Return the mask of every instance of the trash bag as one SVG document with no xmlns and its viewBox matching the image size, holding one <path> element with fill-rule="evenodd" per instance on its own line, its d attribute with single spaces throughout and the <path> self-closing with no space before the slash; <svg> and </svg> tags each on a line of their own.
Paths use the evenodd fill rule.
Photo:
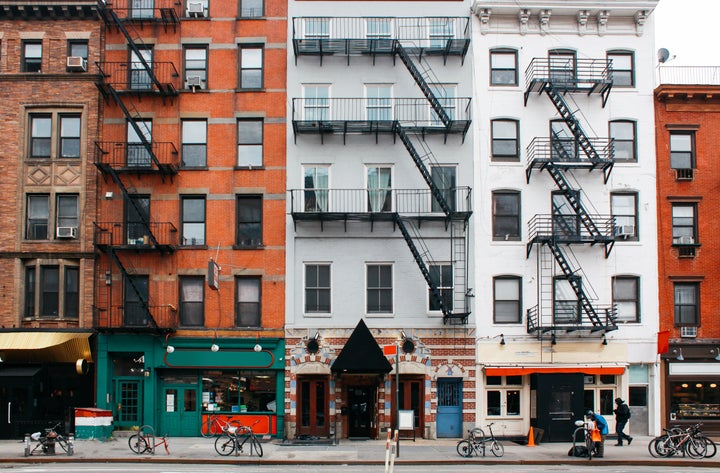
<svg viewBox="0 0 720 473">
<path fill-rule="evenodd" d="M 588 450 L 586 446 L 584 445 L 578 445 L 570 448 L 568 452 L 568 456 L 581 457 L 588 457 Z"/>
</svg>

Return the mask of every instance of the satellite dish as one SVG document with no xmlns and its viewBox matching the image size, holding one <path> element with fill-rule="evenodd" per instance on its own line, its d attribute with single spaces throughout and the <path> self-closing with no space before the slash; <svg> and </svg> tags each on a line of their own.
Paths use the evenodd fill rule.
<svg viewBox="0 0 720 473">
<path fill-rule="evenodd" d="M 658 62 L 661 63 L 665 63 L 668 59 L 670 55 L 669 50 L 665 48 L 660 48 L 657 53 Z"/>
</svg>

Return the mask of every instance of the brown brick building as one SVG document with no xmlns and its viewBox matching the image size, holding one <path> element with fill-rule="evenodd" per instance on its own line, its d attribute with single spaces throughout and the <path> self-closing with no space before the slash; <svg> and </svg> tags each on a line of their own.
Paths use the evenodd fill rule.
<svg viewBox="0 0 720 473">
<path fill-rule="evenodd" d="M 99 131 L 99 105 L 95 75 L 89 72 L 88 65 L 101 59 L 101 25 L 97 20 L 95 0 L 35 2 L 21 1 L 4 2 L 0 7 L 0 128 L 4 139 L 0 169 L 0 188 L 4 196 L 0 205 L 0 236 L 0 276 L 3 282 L 0 309 L 0 351 L 2 375 L 0 390 L 0 422 L 10 427 L 0 429 L 0 436 L 14 438 L 37 427 L 62 420 L 72 423 L 72 406 L 92 403 L 94 386 L 88 364 L 93 361 L 90 348 L 92 322 L 93 272 L 92 222 L 96 211 L 96 173 L 90 159 Z"/>
<path fill-rule="evenodd" d="M 720 281 L 717 270 L 720 247 L 715 235 L 720 194 L 717 190 L 720 174 L 715 165 L 720 138 L 720 84 L 717 80 L 717 67 L 694 67 L 690 68 L 663 66 L 660 70 L 660 84 L 655 91 L 657 158 L 659 265 L 660 345 L 663 360 L 664 392 L 663 424 L 692 424 L 703 421 L 705 429 L 716 432 L 720 431 L 720 325 L 715 313 L 720 301 Z"/>
<path fill-rule="evenodd" d="M 239 418 L 260 433 L 277 434 L 283 430 L 283 353 L 285 237 L 285 81 L 286 33 L 285 2 L 273 0 L 209 1 L 137 1 L 119 0 L 99 11 L 106 30 L 105 59 L 99 66 L 104 103 L 103 136 L 93 160 L 100 172 L 99 210 L 93 239 L 98 252 L 95 294 L 95 325 L 98 330 L 98 406 L 113 410 L 114 425 L 120 429 L 148 423 L 172 435 L 197 436 L 210 414 Z"/>
</svg>

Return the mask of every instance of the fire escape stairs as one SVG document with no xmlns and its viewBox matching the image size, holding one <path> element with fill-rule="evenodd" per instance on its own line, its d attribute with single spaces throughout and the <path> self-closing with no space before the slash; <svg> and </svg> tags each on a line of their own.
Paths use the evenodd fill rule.
<svg viewBox="0 0 720 473">
<path fill-rule="evenodd" d="M 115 264 L 119 269 L 123 277 L 123 280 L 136 296 L 141 305 L 144 314 L 147 318 L 148 324 L 153 330 L 160 332 L 164 330 L 159 327 L 152 314 L 149 308 L 149 302 L 134 282 L 132 278 L 115 251 L 111 247 L 108 253 Z"/>
</svg>

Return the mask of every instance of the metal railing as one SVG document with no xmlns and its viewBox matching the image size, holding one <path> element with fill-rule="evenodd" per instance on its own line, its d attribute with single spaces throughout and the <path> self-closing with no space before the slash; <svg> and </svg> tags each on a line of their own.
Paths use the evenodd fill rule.
<svg viewBox="0 0 720 473">
<path fill-rule="evenodd" d="M 159 93 L 166 94 L 177 90 L 181 87 L 179 74 L 174 64 L 169 62 L 152 61 L 148 63 L 152 70 L 152 76 L 141 62 L 100 62 L 96 63 L 99 70 L 102 84 L 112 87 L 117 93 L 135 93 L 142 94 Z M 157 84 L 153 80 L 153 75 L 162 86 L 164 86 L 164 90 L 158 90 Z"/>
<path fill-rule="evenodd" d="M 720 85 L 720 66 L 662 66 L 658 68 L 658 76 L 659 84 L 680 85 Z"/>
<path fill-rule="evenodd" d="M 593 305 L 594 310 L 600 317 L 600 324 L 594 324 L 582 310 L 579 304 L 573 304 L 573 306 L 565 305 L 560 304 L 548 313 L 541 313 L 538 304 L 526 310 L 526 326 L 528 334 L 538 331 L 569 330 L 596 329 L 613 330 L 617 327 L 617 309 L 616 305 Z"/>
<path fill-rule="evenodd" d="M 599 82 L 612 82 L 612 67 L 611 60 L 605 59 L 581 59 L 569 60 L 541 58 L 534 58 L 525 70 L 526 89 L 531 87 L 533 82 L 550 82 L 556 85 L 564 84 L 575 87 L 591 86 Z"/>
<path fill-rule="evenodd" d="M 440 128 L 446 128 L 425 97 L 418 98 L 294 98 L 292 102 L 292 120 L 310 122 L 350 121 L 361 122 L 405 122 L 417 125 L 436 126 Z M 471 117 L 471 99 L 467 97 L 456 97 L 452 98 L 440 98 L 439 101 L 452 121 L 469 121 Z"/>
<path fill-rule="evenodd" d="M 316 213 L 320 214 L 335 213 L 369 214 L 376 213 L 396 213 L 410 215 L 439 215 L 444 213 L 438 203 L 434 200 L 430 189 L 290 189 L 291 213 Z M 466 213 L 471 211 L 471 190 L 468 186 L 449 189 L 439 189 L 445 196 L 454 212 Z"/>
<path fill-rule="evenodd" d="M 162 10 L 173 10 L 177 15 L 180 3 L 175 0 L 101 0 L 105 7 L 114 11 L 120 20 L 131 20 L 135 21 L 146 20 L 162 20 Z"/>
<path fill-rule="evenodd" d="M 129 306 L 119 305 L 113 305 L 106 309 L 102 309 L 97 307 L 93 307 L 93 326 L 98 329 L 176 329 L 179 325 L 179 315 L 177 309 L 169 304 L 159 305 L 148 305 L 146 310 L 139 305 L 134 304 Z"/>
<path fill-rule="evenodd" d="M 109 166 L 116 170 L 159 171 L 149 152 L 142 143 L 112 142 L 96 142 L 96 151 L 95 164 Z M 173 142 L 151 142 L 152 154 L 156 157 L 159 164 L 168 168 L 177 170 L 179 167 L 179 153 Z"/>
<path fill-rule="evenodd" d="M 527 164 L 529 166 L 537 162 L 548 162 L 562 164 L 569 164 L 573 163 L 591 166 L 598 164 L 589 159 L 587 155 L 582 149 L 576 139 L 572 138 L 555 140 L 550 138 L 540 137 L 535 137 L 526 148 Z M 615 148 L 614 138 L 590 138 L 589 142 L 603 161 L 610 162 L 614 162 Z"/>
<path fill-rule="evenodd" d="M 173 247 L 178 246 L 178 231 L 174 224 L 170 222 L 152 222 L 146 225 L 139 222 L 135 223 L 119 222 L 96 222 L 94 225 L 94 244 L 98 246 L 107 246 L 120 249 L 145 249 L 150 250 L 155 248 L 151 235 L 159 245 Z"/>
<path fill-rule="evenodd" d="M 553 239 L 557 241 L 594 241 L 597 239 L 583 224 L 580 216 L 576 214 L 548 215 L 539 214 L 532 217 L 528 224 L 528 233 L 531 240 L 535 238 L 544 239 Z M 609 239 L 614 238 L 616 233 L 615 218 L 610 215 L 605 215 L 589 214 L 589 216 L 599 231 L 602 237 Z"/>
</svg>

